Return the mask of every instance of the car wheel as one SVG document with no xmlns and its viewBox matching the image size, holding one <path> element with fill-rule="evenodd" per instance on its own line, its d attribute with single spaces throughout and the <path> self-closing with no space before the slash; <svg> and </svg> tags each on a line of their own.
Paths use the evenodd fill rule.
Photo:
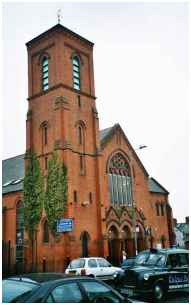
<svg viewBox="0 0 191 305">
<path fill-rule="evenodd" d="M 87 276 L 93 278 L 95 277 L 93 274 L 91 274 L 89 275 Z"/>
<path fill-rule="evenodd" d="M 153 287 L 153 293 L 154 299 L 156 302 L 160 302 L 164 300 L 165 298 L 165 293 L 166 295 L 164 287 L 162 283 L 155 283 Z"/>
</svg>

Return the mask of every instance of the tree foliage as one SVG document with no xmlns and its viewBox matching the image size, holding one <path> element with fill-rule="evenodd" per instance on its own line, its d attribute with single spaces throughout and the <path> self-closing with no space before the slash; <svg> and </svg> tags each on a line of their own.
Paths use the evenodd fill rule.
<svg viewBox="0 0 191 305">
<path fill-rule="evenodd" d="M 24 210 L 25 228 L 28 232 L 29 234 L 29 238 L 32 240 L 34 237 L 34 233 L 40 221 L 42 213 L 44 196 L 44 183 L 43 178 L 40 167 L 39 161 L 35 153 L 31 151 L 30 151 L 28 155 L 29 161 L 26 171 L 26 172 L 24 180 Z"/>
<path fill-rule="evenodd" d="M 56 152 L 54 150 L 52 157 L 48 162 L 48 169 L 47 182 L 45 196 L 45 201 L 44 205 L 46 213 L 49 226 L 50 229 L 53 235 L 57 234 L 56 233 L 56 220 L 58 220 L 63 217 L 66 208 L 67 198 L 67 169 L 64 164 L 62 164 L 59 160 Z"/>
</svg>

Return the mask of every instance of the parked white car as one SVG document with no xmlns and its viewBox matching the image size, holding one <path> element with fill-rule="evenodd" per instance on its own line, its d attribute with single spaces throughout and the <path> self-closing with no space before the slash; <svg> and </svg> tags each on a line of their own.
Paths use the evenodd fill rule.
<svg viewBox="0 0 191 305">
<path fill-rule="evenodd" d="M 110 264 L 106 259 L 99 257 L 90 257 L 88 258 L 80 258 L 72 260 L 65 271 L 65 274 L 78 275 L 84 275 L 98 278 L 102 280 L 113 280 L 121 276 L 124 272 L 121 268 L 115 267 Z"/>
</svg>

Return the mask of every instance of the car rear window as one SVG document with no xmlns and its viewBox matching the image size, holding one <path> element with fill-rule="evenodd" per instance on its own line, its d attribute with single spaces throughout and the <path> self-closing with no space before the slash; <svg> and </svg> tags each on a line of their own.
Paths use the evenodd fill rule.
<svg viewBox="0 0 191 305">
<path fill-rule="evenodd" d="M 3 280 L 2 283 L 2 299 L 3 303 L 7 303 L 12 302 L 17 298 L 27 294 L 28 293 L 29 293 L 33 290 L 35 290 L 39 288 L 39 285 L 31 282 L 27 282 L 12 280 Z"/>
<path fill-rule="evenodd" d="M 74 269 L 77 268 L 84 268 L 85 264 L 85 259 L 81 259 L 83 258 L 80 259 L 76 259 L 71 262 L 69 266 L 73 269 L 74 267 Z"/>
</svg>

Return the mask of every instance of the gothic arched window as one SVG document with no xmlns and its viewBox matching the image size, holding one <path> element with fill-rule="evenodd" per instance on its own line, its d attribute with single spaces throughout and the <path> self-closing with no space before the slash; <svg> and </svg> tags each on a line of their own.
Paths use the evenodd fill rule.
<svg viewBox="0 0 191 305">
<path fill-rule="evenodd" d="M 48 123 L 49 122 L 45 121 L 40 125 L 42 132 L 41 130 L 42 134 L 42 146 L 47 145 L 48 143 Z"/>
<path fill-rule="evenodd" d="M 130 168 L 128 163 L 124 156 L 121 153 L 117 153 L 110 159 L 108 169 L 109 182 L 110 200 L 111 204 L 119 204 L 132 205 L 132 181 L 130 173 Z"/>
<path fill-rule="evenodd" d="M 78 132 L 78 143 L 79 145 L 83 144 L 83 135 L 82 126 L 78 126 L 78 130 L 77 128 Z"/>
<path fill-rule="evenodd" d="M 43 226 L 43 241 L 44 243 L 48 243 L 49 241 L 49 231 L 48 222 L 49 221 L 45 220 Z"/>
<path fill-rule="evenodd" d="M 42 61 L 42 88 L 44 91 L 48 89 L 49 87 L 48 71 L 48 58 L 49 57 L 45 56 Z"/>
<path fill-rule="evenodd" d="M 74 56 L 72 59 L 73 69 L 73 88 L 79 90 L 80 90 L 80 61 L 78 56 Z"/>
<path fill-rule="evenodd" d="M 90 236 L 88 232 L 87 231 L 84 231 L 81 233 L 81 237 L 80 238 L 82 242 L 82 257 L 88 257 L 89 253 L 88 245 L 90 238 Z"/>
</svg>

